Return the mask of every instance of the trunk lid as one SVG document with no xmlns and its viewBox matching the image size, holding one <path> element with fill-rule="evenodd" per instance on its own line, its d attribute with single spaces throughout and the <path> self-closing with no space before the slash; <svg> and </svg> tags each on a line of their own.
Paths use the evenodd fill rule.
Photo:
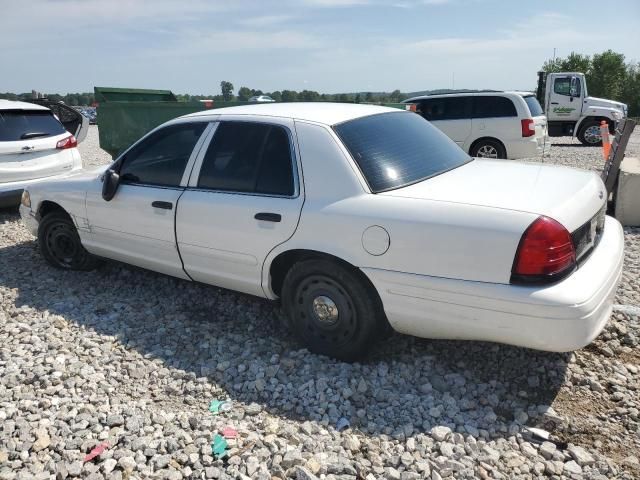
<svg viewBox="0 0 640 480">
<path fill-rule="evenodd" d="M 409 186 L 379 194 L 386 195 L 483 206 L 548 216 L 560 222 L 572 233 L 593 218 L 604 205 L 606 193 L 604 185 L 599 177 L 595 173 L 559 166 L 498 160 L 475 159 L 467 164 L 438 176 Z"/>
</svg>

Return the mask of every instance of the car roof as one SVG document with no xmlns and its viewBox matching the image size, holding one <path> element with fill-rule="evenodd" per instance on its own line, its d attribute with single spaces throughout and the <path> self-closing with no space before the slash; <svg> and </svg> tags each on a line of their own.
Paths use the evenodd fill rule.
<svg viewBox="0 0 640 480">
<path fill-rule="evenodd" d="M 240 106 L 228 107 L 198 112 L 186 115 L 180 118 L 226 115 L 242 115 L 261 116 L 282 117 L 319 123 L 330 125 L 334 125 L 358 118 L 376 114 L 391 112 L 400 112 L 405 110 L 381 106 L 344 103 L 316 102 L 292 102 L 290 103 L 279 103 L 251 104 Z"/>
<path fill-rule="evenodd" d="M 464 91 L 440 93 L 430 94 L 412 97 L 403 101 L 402 103 L 410 103 L 414 101 L 434 98 L 468 96 L 493 96 L 508 95 L 531 96 L 535 94 L 533 92 L 523 91 L 490 90 L 478 90 L 474 91 Z"/>
<path fill-rule="evenodd" d="M 27 102 L 7 100 L 3 99 L 0 99 L 0 110 L 50 110 L 49 108 L 39 105 Z"/>
</svg>

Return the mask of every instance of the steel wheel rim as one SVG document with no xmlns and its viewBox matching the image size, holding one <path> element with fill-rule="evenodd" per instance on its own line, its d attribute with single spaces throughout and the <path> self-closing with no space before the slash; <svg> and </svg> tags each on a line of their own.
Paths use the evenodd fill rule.
<svg viewBox="0 0 640 480">
<path fill-rule="evenodd" d="M 69 231 L 67 225 L 61 224 L 55 224 L 49 228 L 46 238 L 46 244 L 50 254 L 60 266 L 66 267 L 70 267 L 79 251 L 77 241 L 72 232 Z"/>
<path fill-rule="evenodd" d="M 594 125 L 589 127 L 585 130 L 584 135 L 585 140 L 589 143 L 597 143 L 601 141 L 602 140 L 600 132 L 600 127 L 595 125 Z"/>
<path fill-rule="evenodd" d="M 494 146 L 490 145 L 482 145 L 478 150 L 477 155 L 478 157 L 487 158 L 498 158 L 498 154 L 497 150 Z"/>
<path fill-rule="evenodd" d="M 339 283 L 325 275 L 313 275 L 304 279 L 296 290 L 295 302 L 296 310 L 296 320 L 300 325 L 300 331 L 306 339 L 319 341 L 328 345 L 340 345 L 349 343 L 356 334 L 358 324 L 355 308 L 348 294 Z"/>
</svg>

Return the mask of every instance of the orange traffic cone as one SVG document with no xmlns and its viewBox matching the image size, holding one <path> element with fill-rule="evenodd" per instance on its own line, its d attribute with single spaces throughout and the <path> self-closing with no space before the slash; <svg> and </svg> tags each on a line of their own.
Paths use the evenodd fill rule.
<svg viewBox="0 0 640 480">
<path fill-rule="evenodd" d="M 609 137 L 609 128 L 607 123 L 605 120 L 601 120 L 600 131 L 602 140 L 603 156 L 605 161 L 608 159 L 611 148 L 611 145 Z"/>
</svg>

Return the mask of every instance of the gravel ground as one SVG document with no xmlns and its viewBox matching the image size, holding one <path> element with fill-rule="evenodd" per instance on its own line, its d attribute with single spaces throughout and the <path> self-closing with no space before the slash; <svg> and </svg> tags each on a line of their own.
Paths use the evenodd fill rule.
<svg viewBox="0 0 640 480">
<path fill-rule="evenodd" d="M 125 478 L 379 479 L 512 478 L 636 479 L 640 477 L 640 380 L 640 229 L 625 229 L 626 251 L 624 280 L 616 296 L 617 310 L 602 335 L 591 346 L 570 354 L 554 354 L 479 342 L 431 341 L 396 334 L 361 363 L 347 364 L 307 353 L 279 324 L 279 309 L 266 301 L 207 286 L 191 283 L 111 262 L 91 273 L 57 271 L 45 264 L 31 235 L 22 227 L 15 212 L 0 212 L 0 479 Z M 598 169 L 601 151 L 582 147 L 567 139 L 555 139 L 548 162 Z M 238 430 L 225 459 L 214 459 L 211 450 L 212 437 L 227 426 Z M 81 147 L 86 165 L 105 163 L 110 158 L 97 147 L 97 128 L 93 128 Z M 231 400 L 232 409 L 214 416 L 207 408 L 211 400 Z M 551 432 L 550 441 L 537 442 L 526 432 L 527 425 Z M 83 464 L 84 456 L 103 441 L 110 446 L 95 459 Z M 348 419 L 351 426 L 339 432 L 336 427 L 340 418 Z"/>
</svg>

